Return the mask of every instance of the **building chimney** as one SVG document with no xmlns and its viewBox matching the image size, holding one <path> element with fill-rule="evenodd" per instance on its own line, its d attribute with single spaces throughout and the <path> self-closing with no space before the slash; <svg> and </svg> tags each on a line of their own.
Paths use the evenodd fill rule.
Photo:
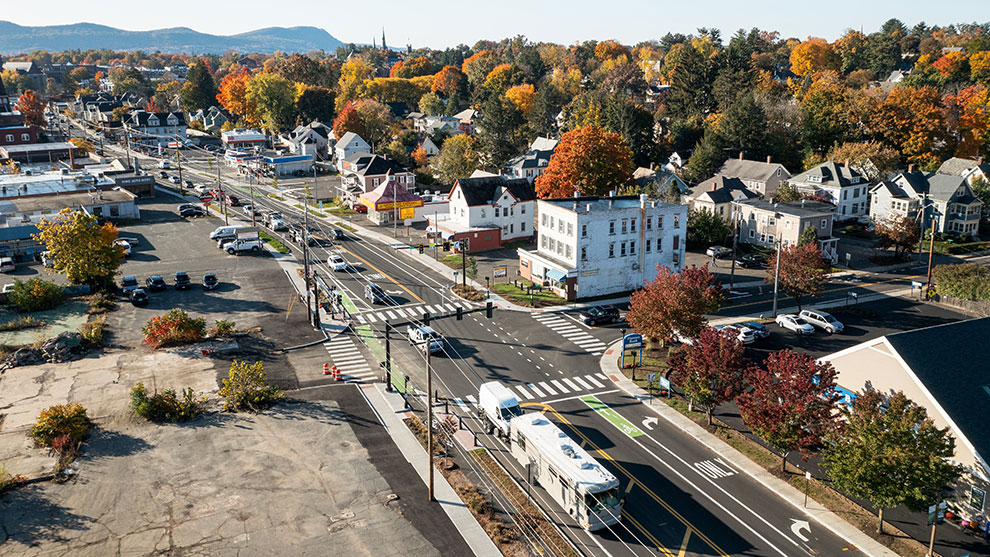
<svg viewBox="0 0 990 557">
<path fill-rule="evenodd" d="M 772 160 L 772 156 L 770 155 L 768 155 L 766 159 L 767 164 L 770 164 Z"/>
<path fill-rule="evenodd" d="M 743 153 L 744 152 L 740 151 L 738 157 L 739 160 L 743 160 Z"/>
<path fill-rule="evenodd" d="M 649 170 L 653 171 L 655 168 L 655 163 L 651 162 L 649 166 Z"/>
<path fill-rule="evenodd" d="M 608 195 L 610 198 L 614 198 L 616 195 L 616 191 L 614 190 L 610 190 L 608 194 Z"/>
<path fill-rule="evenodd" d="M 909 164 L 907 169 L 907 173 L 913 173 L 914 169 L 914 164 Z"/>
<path fill-rule="evenodd" d="M 850 166 L 850 161 L 851 160 L 847 159 L 844 161 L 844 165 L 847 170 Z"/>
<path fill-rule="evenodd" d="M 713 181 L 712 184 L 711 191 L 716 191 L 718 186 L 718 185 L 717 181 Z"/>
<path fill-rule="evenodd" d="M 645 194 L 640 194 L 640 206 L 645 209 L 647 205 L 648 196 L 644 193 Z"/>
</svg>

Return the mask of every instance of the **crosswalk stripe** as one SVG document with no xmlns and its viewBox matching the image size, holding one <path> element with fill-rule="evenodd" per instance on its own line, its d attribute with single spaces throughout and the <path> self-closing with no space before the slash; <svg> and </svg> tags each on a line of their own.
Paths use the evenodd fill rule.
<svg viewBox="0 0 990 557">
<path fill-rule="evenodd" d="M 367 314 L 367 319 L 368 317 L 369 322 L 373 323 L 377 321 L 378 319 L 378 315 L 373 313 L 369 314 Z"/>
<path fill-rule="evenodd" d="M 527 383 L 526 386 L 527 387 L 534 392 L 536 396 L 542 398 L 545 396 L 542 391 L 533 384 L 531 383 Z"/>
<path fill-rule="evenodd" d="M 396 319 L 396 316 L 392 313 L 391 312 L 386 310 L 384 312 L 389 319 Z"/>
<path fill-rule="evenodd" d="M 470 408 L 465 403 L 462 399 L 458 398 L 454 398 L 453 401 L 465 412 L 470 412 Z"/>
<path fill-rule="evenodd" d="M 542 390 L 546 390 L 550 396 L 554 396 L 558 394 L 553 387 L 549 385 L 545 381 L 537 384 Z"/>
<path fill-rule="evenodd" d="M 601 352 L 591 352 L 590 355 L 595 356 L 599 356 L 603 353 Z"/>
<path fill-rule="evenodd" d="M 609 381 L 608 377 L 602 373 L 598 372 L 595 373 L 591 375 L 601 379 L 602 380 Z"/>
<path fill-rule="evenodd" d="M 563 393 L 568 393 L 569 389 L 563 385 L 557 380 L 550 380 L 549 382 L 555 387 Z"/>
<path fill-rule="evenodd" d="M 451 304 L 445 304 L 444 307 L 448 312 L 452 312 L 456 311 L 456 306 L 455 306 Z"/>
<path fill-rule="evenodd" d="M 323 343 L 324 346 L 332 346 L 345 344 L 349 344 L 353 345 L 353 340 L 345 336 L 341 336 L 343 337 L 338 337 L 330 340 Z"/>
<path fill-rule="evenodd" d="M 470 402 L 472 405 L 477 406 L 477 399 L 472 395 L 468 395 L 466 398 L 468 402 Z"/>
<path fill-rule="evenodd" d="M 365 324 L 366 322 L 365 318 L 361 315 L 357 315 L 356 317 L 358 321 L 362 324 Z"/>
<path fill-rule="evenodd" d="M 605 345 L 597 341 L 585 341 L 583 342 L 575 342 L 578 346 L 586 350 L 591 351 L 601 350 L 605 348 Z"/>
<path fill-rule="evenodd" d="M 541 322 L 553 329 L 560 327 L 565 327 L 569 325 L 565 320 L 561 319 L 551 319 L 553 320 L 548 320 Z"/>
<path fill-rule="evenodd" d="M 364 357 L 358 356 L 350 357 L 334 358 L 334 362 L 338 367 L 343 366 L 347 366 L 359 364 L 367 364 L 367 361 Z"/>
<path fill-rule="evenodd" d="M 514 387 L 516 388 L 516 390 L 527 400 L 532 399 L 533 397 L 522 385 L 518 385 Z"/>
<path fill-rule="evenodd" d="M 583 390 L 581 389 L 583 388 L 579 387 L 567 378 L 561 378 L 560 381 L 569 386 L 572 390 L 576 391 Z"/>
<path fill-rule="evenodd" d="M 575 331 L 584 333 L 585 331 L 578 327 L 573 325 L 567 324 L 567 325 L 556 327 L 552 329 L 560 333 L 567 332 L 573 332 Z"/>
<path fill-rule="evenodd" d="M 590 374 L 585 376 L 585 379 L 589 382 L 593 384 L 597 388 L 604 388 L 604 385 L 591 375 Z"/>
<path fill-rule="evenodd" d="M 579 377 L 576 376 L 571 379 L 575 382 L 580 385 L 585 389 L 589 390 L 594 388 L 588 383 Z"/>
</svg>

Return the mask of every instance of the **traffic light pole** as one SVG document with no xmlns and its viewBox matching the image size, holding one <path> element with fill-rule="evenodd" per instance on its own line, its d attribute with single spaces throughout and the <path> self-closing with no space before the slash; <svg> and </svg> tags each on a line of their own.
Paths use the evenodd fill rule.
<svg viewBox="0 0 990 557">
<path fill-rule="evenodd" d="M 434 481 L 433 450 L 434 437 L 433 432 L 433 395 L 432 384 L 431 359 L 429 345 L 430 340 L 427 338 L 424 348 L 426 365 L 427 383 L 427 418 L 428 440 L 427 447 L 429 476 L 428 485 L 428 497 L 430 502 L 435 501 L 434 492 Z"/>
<path fill-rule="evenodd" d="M 387 319 L 384 324 L 385 324 L 385 359 L 386 385 L 385 387 L 387 392 L 392 392 L 391 368 L 390 345 L 390 332 L 391 324 Z"/>
<path fill-rule="evenodd" d="M 459 244 L 459 248 L 462 254 L 462 287 L 466 290 L 466 253 L 464 249 L 463 240 Z"/>
</svg>

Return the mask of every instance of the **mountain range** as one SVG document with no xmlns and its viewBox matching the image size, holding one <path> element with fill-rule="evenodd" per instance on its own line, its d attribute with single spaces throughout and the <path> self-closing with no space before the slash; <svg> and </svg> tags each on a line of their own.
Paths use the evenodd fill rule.
<svg viewBox="0 0 990 557">
<path fill-rule="evenodd" d="M 321 49 L 330 53 L 343 43 L 323 29 L 309 26 L 291 27 L 271 27 L 229 36 L 201 33 L 185 27 L 168 28 L 145 31 L 129 31 L 91 23 L 49 26 L 22 26 L 6 21 L 0 21 L 0 54 L 13 54 L 28 53 L 35 50 L 46 50 L 52 52 L 68 50 L 107 49 L 127 51 L 142 50 L 148 52 L 199 54 L 213 53 L 220 54 L 230 51 L 242 53 L 301 52 Z"/>
</svg>

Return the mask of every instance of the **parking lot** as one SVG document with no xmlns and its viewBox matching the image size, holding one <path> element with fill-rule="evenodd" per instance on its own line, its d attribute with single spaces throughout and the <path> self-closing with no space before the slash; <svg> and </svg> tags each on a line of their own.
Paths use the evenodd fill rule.
<svg viewBox="0 0 990 557">
<path fill-rule="evenodd" d="M 175 196 L 159 192 L 157 199 L 141 201 L 142 221 L 138 223 L 121 227 L 120 236 L 137 238 L 138 242 L 120 269 L 120 276 L 134 275 L 142 287 L 149 276 L 161 275 L 169 287 L 163 292 L 149 292 L 150 303 L 142 307 L 134 307 L 121 295 L 119 309 L 110 314 L 109 321 L 115 345 L 138 346 L 142 338 L 141 328 L 151 317 L 174 308 L 183 309 L 195 316 L 205 316 L 210 327 L 216 319 L 233 320 L 238 328 L 261 327 L 265 336 L 277 344 L 284 346 L 312 340 L 312 330 L 305 327 L 305 308 L 293 302 L 295 292 L 278 264 L 266 253 L 235 256 L 223 253 L 209 237 L 210 232 L 224 224 L 222 218 L 211 217 L 182 219 L 176 214 L 176 207 L 181 201 Z M 191 289 L 179 291 L 174 289 L 174 276 L 177 271 L 187 271 L 192 283 Z M 215 290 L 205 291 L 202 287 L 202 278 L 205 273 L 216 273 L 221 285 Z M 287 323 L 285 317 L 291 304 L 291 312 Z"/>
</svg>

